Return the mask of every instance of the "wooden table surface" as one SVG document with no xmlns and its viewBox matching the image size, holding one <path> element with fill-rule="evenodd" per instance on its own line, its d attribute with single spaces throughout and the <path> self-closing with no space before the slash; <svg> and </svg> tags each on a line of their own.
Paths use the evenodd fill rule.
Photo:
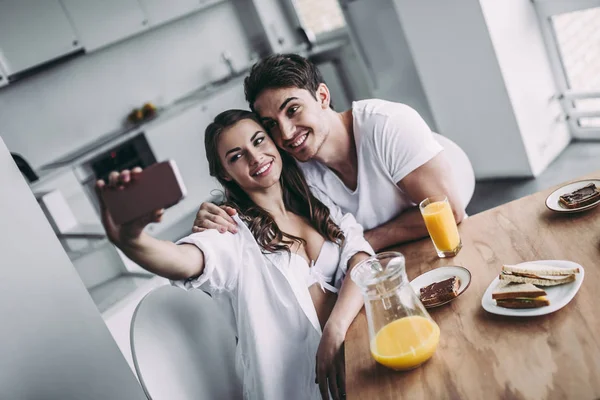
<svg viewBox="0 0 600 400">
<path fill-rule="evenodd" d="M 348 399 L 529 399 L 600 399 L 600 206 L 588 211 L 574 214 L 558 214 L 546 209 L 545 198 L 560 185 L 467 218 L 458 226 L 464 246 L 454 259 L 438 259 L 429 238 L 397 247 L 406 257 L 407 273 L 410 280 L 423 273 L 442 265 L 460 265 L 470 270 L 472 277 L 470 287 L 457 299 L 444 306 L 428 310 L 441 329 L 440 345 L 431 360 L 413 371 L 397 372 L 376 364 L 370 355 L 366 316 L 363 308 L 348 332 L 345 345 L 347 393 Z M 579 291 L 569 304 L 552 314 L 527 318 L 505 317 L 487 313 L 481 306 L 482 296 L 489 284 L 500 272 L 502 265 L 543 259 L 571 260 L 585 267 L 585 278 Z M 570 181 L 600 177 L 599 171 Z"/>
</svg>

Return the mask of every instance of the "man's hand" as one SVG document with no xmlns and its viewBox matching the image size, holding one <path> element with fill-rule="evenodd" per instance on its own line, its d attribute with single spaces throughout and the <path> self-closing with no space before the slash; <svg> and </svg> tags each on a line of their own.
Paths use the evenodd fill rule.
<svg viewBox="0 0 600 400">
<path fill-rule="evenodd" d="M 207 229 L 217 229 L 219 232 L 224 233 L 228 231 L 232 233 L 237 233 L 238 230 L 236 222 L 233 220 L 232 216 L 236 214 L 236 210 L 228 206 L 218 206 L 209 202 L 204 202 L 198 211 L 192 228 L 192 232 L 201 232 Z"/>
<path fill-rule="evenodd" d="M 119 172 L 113 171 L 109 176 L 109 180 L 108 184 L 101 180 L 97 180 L 95 188 L 100 205 L 101 217 L 102 223 L 109 239 L 112 243 L 119 244 L 124 244 L 138 238 L 141 234 L 145 226 L 153 222 L 160 222 L 165 209 L 156 210 L 146 215 L 126 224 L 118 225 L 114 222 L 111 215 L 104 202 L 102 195 L 102 191 L 115 190 L 123 190 L 142 173 L 142 168 L 136 167 L 130 171 L 126 170 Z"/>
<path fill-rule="evenodd" d="M 345 330 L 339 328 L 332 324 L 326 323 L 318 349 L 316 357 L 316 378 L 315 382 L 319 385 L 320 392 L 323 400 L 329 400 L 329 391 L 332 395 L 334 400 L 340 400 L 345 398 L 345 371 L 344 350 Z"/>
</svg>

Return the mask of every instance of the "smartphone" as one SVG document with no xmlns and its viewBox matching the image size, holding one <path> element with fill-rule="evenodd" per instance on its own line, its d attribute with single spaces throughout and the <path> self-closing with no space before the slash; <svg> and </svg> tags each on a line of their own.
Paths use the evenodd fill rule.
<svg viewBox="0 0 600 400">
<path fill-rule="evenodd" d="M 186 196 L 187 191 L 176 164 L 174 160 L 170 160 L 154 164 L 144 169 L 125 189 L 109 188 L 101 192 L 104 202 L 116 224 L 125 224 L 150 213 L 155 210 L 168 208 L 176 204 Z"/>
</svg>

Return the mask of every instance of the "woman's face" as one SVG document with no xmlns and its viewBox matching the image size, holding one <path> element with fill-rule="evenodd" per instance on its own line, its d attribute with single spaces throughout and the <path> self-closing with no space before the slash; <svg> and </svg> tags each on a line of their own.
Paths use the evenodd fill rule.
<svg viewBox="0 0 600 400">
<path fill-rule="evenodd" d="M 225 130 L 220 134 L 217 148 L 220 159 L 225 171 L 225 178 L 236 182 L 245 192 L 261 191 L 279 182 L 282 168 L 282 161 L 278 150 L 273 141 L 266 133 L 261 125 L 250 119 L 243 119 Z"/>
</svg>

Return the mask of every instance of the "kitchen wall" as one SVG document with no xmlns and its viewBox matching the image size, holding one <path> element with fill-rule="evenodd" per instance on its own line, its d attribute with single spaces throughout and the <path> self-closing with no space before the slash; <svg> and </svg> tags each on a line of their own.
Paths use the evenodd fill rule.
<svg viewBox="0 0 600 400">
<path fill-rule="evenodd" d="M 537 175 L 559 154 L 571 140 L 565 124 L 557 120 L 560 110 L 556 102 L 552 103 L 551 97 L 556 90 L 531 2 L 518 0 L 498 2 L 483 0 L 458 0 L 451 2 L 436 0 L 416 2 L 409 0 L 394 0 L 435 120 L 441 134 L 449 137 L 463 148 L 472 162 L 477 178 L 516 177 L 529 177 Z"/>
<path fill-rule="evenodd" d="M 130 110 L 149 100 L 160 106 L 208 82 L 227 75 L 229 70 L 219 57 L 223 51 L 230 52 L 235 66 L 242 67 L 248 63 L 250 46 L 232 2 L 223 2 L 189 16 L 94 53 L 83 56 L 4 88 L 0 92 L 0 133 L 10 151 L 20 153 L 36 168 L 61 156 L 119 127 Z"/>
</svg>

